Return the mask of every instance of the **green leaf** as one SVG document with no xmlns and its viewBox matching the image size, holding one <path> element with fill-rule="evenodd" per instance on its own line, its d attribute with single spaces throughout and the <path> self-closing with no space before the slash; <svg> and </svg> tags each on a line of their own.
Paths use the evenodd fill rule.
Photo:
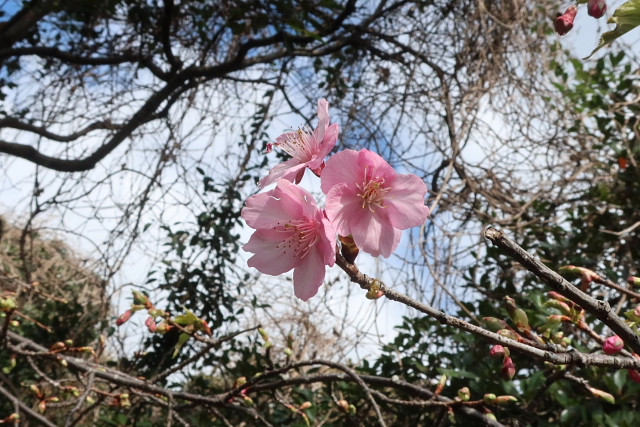
<svg viewBox="0 0 640 427">
<path fill-rule="evenodd" d="M 177 342 L 172 358 L 176 358 L 184 344 L 189 340 L 190 336 L 191 335 L 185 334 L 184 333 L 179 336 L 178 344 Z"/>
<path fill-rule="evenodd" d="M 616 28 L 603 34 L 597 47 L 592 51 L 590 55 L 583 59 L 588 59 L 603 47 L 609 44 L 616 39 L 637 27 L 640 26 L 640 0 L 629 0 L 629 1 L 620 6 L 609 19 L 608 23 L 616 24 Z"/>
</svg>

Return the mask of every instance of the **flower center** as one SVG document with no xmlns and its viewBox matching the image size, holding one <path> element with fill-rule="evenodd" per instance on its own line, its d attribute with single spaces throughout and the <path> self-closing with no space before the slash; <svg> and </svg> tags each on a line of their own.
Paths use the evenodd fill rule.
<svg viewBox="0 0 640 427">
<path fill-rule="evenodd" d="M 313 151 L 312 142 L 313 138 L 312 134 L 312 130 L 307 127 L 301 127 L 296 131 L 288 132 L 285 134 L 286 138 L 282 141 L 267 145 L 267 153 L 271 152 L 275 146 L 280 148 L 291 156 L 300 160 L 307 161 L 311 159 L 313 155 Z"/>
<path fill-rule="evenodd" d="M 376 176 L 369 166 L 365 166 L 365 171 L 364 182 L 361 184 L 356 183 L 357 188 L 361 191 L 357 195 L 363 199 L 362 204 L 362 208 L 368 208 L 371 212 L 375 212 L 375 208 L 386 208 L 384 203 L 387 193 L 393 188 L 384 186 L 385 182 L 384 178 Z"/>
<path fill-rule="evenodd" d="M 291 220 L 281 226 L 274 227 L 274 230 L 288 234 L 276 247 L 279 249 L 284 249 L 283 254 L 286 254 L 290 249 L 294 252 L 293 256 L 295 259 L 299 255 L 301 259 L 305 257 L 309 251 L 309 249 L 319 241 L 316 224 L 312 221 L 306 220 Z"/>
</svg>

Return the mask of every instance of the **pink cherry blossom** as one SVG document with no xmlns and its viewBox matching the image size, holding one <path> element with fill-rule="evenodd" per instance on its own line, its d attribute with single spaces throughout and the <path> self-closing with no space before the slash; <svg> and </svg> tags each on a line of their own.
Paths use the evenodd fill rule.
<svg viewBox="0 0 640 427">
<path fill-rule="evenodd" d="M 426 184 L 414 174 L 398 174 L 384 159 L 374 152 L 364 149 L 360 151 L 345 150 L 333 155 L 327 163 L 321 177 L 321 189 L 327 194 L 326 213 L 340 235 L 352 235 L 357 246 L 363 251 L 375 256 L 383 255 L 386 259 L 393 253 L 399 244 L 402 230 L 423 224 L 429 214 L 429 209 L 424 204 L 424 197 L 427 191 Z"/>
<path fill-rule="evenodd" d="M 273 168 L 268 175 L 259 182 L 259 186 L 262 188 L 280 179 L 285 179 L 292 182 L 300 182 L 307 167 L 319 176 L 324 166 L 324 160 L 334 147 L 338 138 L 339 128 L 338 124 L 329 125 L 330 119 L 328 102 L 324 99 L 319 99 L 317 112 L 319 119 L 318 127 L 314 130 L 303 127 L 295 131 L 285 133 L 278 137 L 275 144 L 269 144 L 267 148 L 268 153 L 275 147 L 279 147 L 293 157 L 292 158 Z"/>
<path fill-rule="evenodd" d="M 333 226 L 318 207 L 312 195 L 305 190 L 284 179 L 279 179 L 275 189 L 250 197 L 241 213 L 248 225 L 256 230 L 243 249 L 254 254 L 248 261 L 248 265 L 265 274 L 276 276 L 294 269 L 293 278 L 295 295 L 305 301 L 317 294 L 319 288 L 322 284 L 325 276 L 325 265 L 334 266 L 336 254 L 336 233 Z"/>
</svg>

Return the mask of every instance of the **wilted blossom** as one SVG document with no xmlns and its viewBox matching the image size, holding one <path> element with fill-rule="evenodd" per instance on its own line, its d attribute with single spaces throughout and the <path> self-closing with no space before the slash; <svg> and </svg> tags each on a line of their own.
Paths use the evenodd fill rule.
<svg viewBox="0 0 640 427">
<path fill-rule="evenodd" d="M 588 15 L 596 19 L 601 18 L 606 13 L 607 7 L 606 0 L 588 0 L 587 7 Z"/>
<path fill-rule="evenodd" d="M 280 179 L 285 179 L 292 182 L 300 182 L 307 167 L 319 175 L 324 167 L 324 160 L 334 147 L 338 138 L 339 128 L 338 124 L 329 125 L 330 119 L 328 110 L 329 104 L 325 99 L 319 99 L 317 112 L 319 119 L 318 127 L 312 131 L 307 128 L 301 128 L 296 131 L 287 132 L 276 138 L 276 143 L 267 145 L 267 153 L 275 147 L 279 147 L 293 157 L 292 158 L 273 168 L 267 176 L 259 182 L 259 186 L 262 188 Z"/>
<path fill-rule="evenodd" d="M 556 32 L 561 36 L 566 34 L 573 28 L 575 19 L 578 11 L 577 5 L 571 5 L 565 12 L 565 13 L 557 17 L 554 24 Z"/>
<path fill-rule="evenodd" d="M 608 338 L 603 345 L 603 351 L 607 354 L 611 355 L 619 353 L 624 347 L 624 342 L 619 336 L 615 335 Z"/>
<path fill-rule="evenodd" d="M 312 195 L 305 190 L 284 179 L 279 179 L 275 189 L 249 198 L 241 214 L 248 225 L 256 230 L 243 249 L 254 254 L 248 261 L 248 265 L 265 274 L 277 276 L 294 269 L 293 276 L 295 295 L 305 301 L 314 296 L 323 282 L 325 275 L 325 266 L 333 266 L 336 255 L 336 233 L 333 226 L 318 207 Z"/>
<path fill-rule="evenodd" d="M 363 251 L 375 256 L 383 255 L 386 259 L 394 252 L 400 241 L 402 230 L 423 224 L 429 214 L 429 208 L 423 204 L 428 188 L 420 178 L 412 174 L 399 174 L 379 155 L 371 151 L 364 149 L 360 151 L 344 150 L 334 155 L 329 159 L 321 177 L 321 189 L 327 195 L 326 204 L 326 213 L 340 235 L 346 236 L 352 235 L 357 246 Z"/>
</svg>

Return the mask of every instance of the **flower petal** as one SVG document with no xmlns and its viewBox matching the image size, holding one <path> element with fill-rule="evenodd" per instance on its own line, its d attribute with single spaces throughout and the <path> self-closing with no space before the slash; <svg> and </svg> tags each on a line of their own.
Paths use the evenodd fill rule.
<svg viewBox="0 0 640 427">
<path fill-rule="evenodd" d="M 334 185 L 326 196 L 326 206 L 325 211 L 328 218 L 337 232 L 341 235 L 345 236 L 352 234 L 351 225 L 354 217 L 361 215 L 363 210 L 361 202 L 362 199 L 356 195 L 350 187 L 345 183 Z M 324 171 L 322 177 L 325 177 Z"/>
<path fill-rule="evenodd" d="M 328 194 L 332 187 L 338 184 L 347 183 L 352 186 L 362 182 L 362 174 L 357 166 L 358 162 L 358 152 L 353 150 L 343 150 L 330 157 L 325 168 L 322 172 L 321 179 L 321 188 L 324 193 Z"/>
<path fill-rule="evenodd" d="M 393 226 L 401 230 L 422 225 L 426 220 L 430 213 L 429 208 L 424 205 L 424 198 L 427 192 L 427 188 L 424 182 L 418 176 L 411 174 L 398 174 L 390 185 L 392 188 L 387 195 L 387 214 Z"/>
<path fill-rule="evenodd" d="M 291 270 L 301 264 L 301 258 L 292 250 L 284 245 L 280 245 L 287 235 L 286 233 L 277 231 L 270 229 L 261 229 L 255 231 L 247 243 L 243 246 L 243 250 L 255 254 L 247 261 L 248 265 L 265 274 L 276 276 Z"/>
<path fill-rule="evenodd" d="M 262 188 L 280 179 L 284 179 L 293 182 L 302 169 L 302 174 L 307 163 L 300 163 L 300 159 L 292 158 L 274 167 L 266 177 L 259 182 L 259 187 Z"/>
<path fill-rule="evenodd" d="M 357 246 L 363 251 L 376 257 L 381 255 L 387 259 L 395 250 L 398 246 L 400 242 L 402 231 L 394 228 L 386 217 L 379 214 L 366 211 L 370 214 L 363 213 L 359 215 L 355 215 L 350 221 L 350 225 L 351 233 Z"/>
<path fill-rule="evenodd" d="M 302 264 L 295 268 L 293 278 L 295 295 L 299 298 L 305 301 L 316 295 L 321 285 L 323 284 L 326 271 L 324 262 L 320 253 L 313 247 L 303 260 Z"/>
</svg>

